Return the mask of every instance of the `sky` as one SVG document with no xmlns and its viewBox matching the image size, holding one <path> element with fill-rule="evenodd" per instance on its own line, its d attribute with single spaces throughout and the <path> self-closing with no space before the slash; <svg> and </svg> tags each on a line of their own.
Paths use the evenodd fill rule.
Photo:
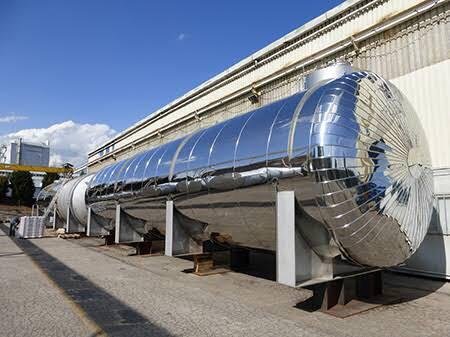
<svg viewBox="0 0 450 337">
<path fill-rule="evenodd" d="M 302 1 L 296 0 L 261 1 L 230 0 L 226 1 L 173 0 L 0 0 L 0 144 L 19 137 L 35 142 L 50 141 L 52 163 L 72 162 L 77 166 L 86 161 L 88 152 L 129 126 L 220 72 L 312 19 L 344 1 L 338 0 Z"/>
</svg>

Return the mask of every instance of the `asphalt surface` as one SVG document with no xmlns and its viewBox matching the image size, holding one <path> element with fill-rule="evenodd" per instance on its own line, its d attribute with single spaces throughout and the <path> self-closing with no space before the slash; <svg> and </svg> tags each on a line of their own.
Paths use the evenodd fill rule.
<svg viewBox="0 0 450 337">
<path fill-rule="evenodd" d="M 10 239 L 0 229 L 0 336 L 130 336 L 333 336 L 450 336 L 450 284 L 394 274 L 385 274 L 386 292 L 395 295 L 400 299 L 397 303 L 381 307 L 344 319 L 337 318 L 320 312 L 310 312 L 298 309 L 297 305 L 311 296 L 311 291 L 292 289 L 269 280 L 235 272 L 201 277 L 182 271 L 193 267 L 190 261 L 162 256 L 127 256 L 128 250 L 118 247 L 105 247 L 96 239 L 65 240 L 53 238 L 26 240 Z"/>
</svg>

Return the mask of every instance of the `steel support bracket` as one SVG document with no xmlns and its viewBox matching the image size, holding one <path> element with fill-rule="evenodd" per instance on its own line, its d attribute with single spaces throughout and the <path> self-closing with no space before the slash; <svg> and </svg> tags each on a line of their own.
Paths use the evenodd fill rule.
<svg viewBox="0 0 450 337">
<path fill-rule="evenodd" d="M 333 278 L 333 266 L 332 259 L 328 259 L 318 256 L 309 246 L 296 227 L 302 224 L 296 224 L 296 204 L 294 191 L 283 191 L 277 192 L 276 207 L 276 223 L 277 241 L 276 260 L 277 282 L 286 285 L 293 287 L 302 286 L 306 282 L 310 282 L 316 280 L 328 280 Z"/>
<path fill-rule="evenodd" d="M 131 219 L 125 212 L 121 210 L 120 204 L 116 204 L 115 228 L 115 243 L 140 242 L 144 241 L 143 236 L 137 232 L 135 230 L 132 225 L 131 226 L 132 221 L 136 221 L 135 219 Z"/>
<path fill-rule="evenodd" d="M 168 200 L 166 203 L 166 222 L 165 245 L 165 256 L 172 256 L 186 254 L 195 254 L 202 253 L 203 251 L 202 245 L 194 241 L 186 232 L 183 226 L 183 222 L 181 218 L 177 213 L 172 200 Z"/>
<path fill-rule="evenodd" d="M 109 232 L 101 225 L 102 221 L 101 217 L 96 214 L 92 211 L 91 207 L 88 207 L 87 218 L 86 235 L 89 236 L 96 236 L 109 235 Z"/>
</svg>

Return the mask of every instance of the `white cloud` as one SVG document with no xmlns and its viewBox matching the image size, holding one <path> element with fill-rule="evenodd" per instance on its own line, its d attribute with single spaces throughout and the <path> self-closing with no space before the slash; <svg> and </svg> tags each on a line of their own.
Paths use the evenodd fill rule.
<svg viewBox="0 0 450 337">
<path fill-rule="evenodd" d="M 17 115 L 16 113 L 12 112 L 13 113 L 9 113 L 2 115 L 0 115 L 0 123 L 15 123 L 15 122 L 28 119 L 28 117 L 27 116 Z"/>
<path fill-rule="evenodd" d="M 25 141 L 36 143 L 44 143 L 48 140 L 50 143 L 50 165 L 59 165 L 63 163 L 68 162 L 76 166 L 79 166 L 87 161 L 87 153 L 93 150 L 98 146 L 110 139 L 116 132 L 109 126 L 105 124 L 79 124 L 70 120 L 61 123 L 52 125 L 47 128 L 24 129 L 17 132 L 11 133 L 6 135 L 0 136 L 0 144 L 9 144 L 9 142 L 22 138 Z"/>
<path fill-rule="evenodd" d="M 177 38 L 178 41 L 182 41 L 186 39 L 187 37 L 188 36 L 184 33 L 180 33 Z"/>
</svg>

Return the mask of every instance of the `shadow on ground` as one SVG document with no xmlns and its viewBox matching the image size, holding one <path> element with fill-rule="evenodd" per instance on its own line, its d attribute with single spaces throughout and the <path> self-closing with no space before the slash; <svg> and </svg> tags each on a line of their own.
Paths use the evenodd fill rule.
<svg viewBox="0 0 450 337">
<path fill-rule="evenodd" d="M 433 279 L 429 277 L 412 276 L 387 270 L 383 272 L 383 296 L 361 299 L 361 301 L 370 304 L 376 304 L 383 303 L 383 307 L 387 307 L 402 303 L 413 301 L 439 291 L 447 282 L 440 279 Z M 276 257 L 274 253 L 262 251 L 251 251 L 249 257 L 249 265 L 241 268 L 233 268 L 235 271 L 249 275 L 274 281 L 276 280 Z M 434 248 L 436 251 L 436 259 L 439 259 L 439 266 L 435 268 L 438 273 L 445 274 L 446 272 L 445 268 L 446 264 L 445 257 L 445 246 L 442 237 L 437 237 L 434 243 Z M 306 287 L 305 289 L 311 290 L 311 297 L 302 302 L 298 303 L 295 307 L 304 311 L 313 312 L 320 309 L 321 302 L 312 296 L 313 292 L 313 287 Z"/>
<path fill-rule="evenodd" d="M 16 245 L 37 264 L 40 269 L 61 289 L 68 298 L 76 304 L 91 321 L 95 322 L 102 331 L 95 334 L 96 336 L 105 333 L 109 336 L 119 337 L 158 336 L 171 336 L 168 331 L 152 323 L 145 317 L 87 279 L 38 247 L 30 240 L 12 238 Z M 3 232 L 8 233 L 8 227 L 1 223 L 0 228 Z"/>
</svg>

